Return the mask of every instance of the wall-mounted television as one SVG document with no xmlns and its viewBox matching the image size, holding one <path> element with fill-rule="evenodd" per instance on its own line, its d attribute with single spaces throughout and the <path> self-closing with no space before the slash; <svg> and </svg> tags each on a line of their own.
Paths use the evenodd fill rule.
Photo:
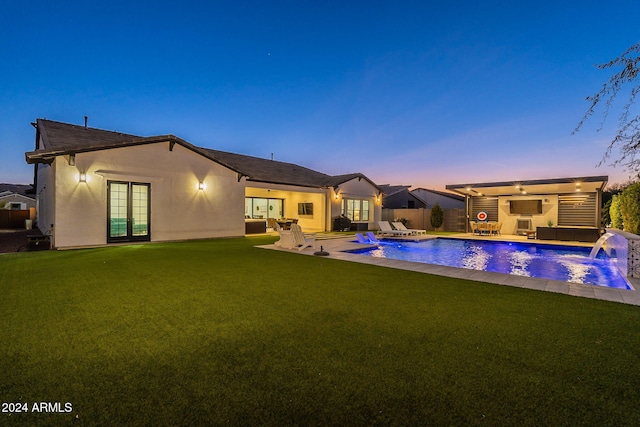
<svg viewBox="0 0 640 427">
<path fill-rule="evenodd" d="M 537 215 L 542 214 L 542 200 L 538 199 L 533 200 L 509 200 L 510 208 L 510 214 L 533 215 Z"/>
</svg>

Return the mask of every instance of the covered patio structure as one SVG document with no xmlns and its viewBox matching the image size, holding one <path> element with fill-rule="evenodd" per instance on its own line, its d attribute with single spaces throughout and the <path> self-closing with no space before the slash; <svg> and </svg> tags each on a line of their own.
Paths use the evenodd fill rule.
<svg viewBox="0 0 640 427">
<path fill-rule="evenodd" d="M 602 191 L 608 182 L 608 176 L 587 176 L 562 178 L 457 184 L 447 185 L 445 189 L 464 195 L 467 224 L 467 231 L 470 232 L 470 221 L 489 221 L 501 224 L 501 233 L 509 235 L 525 235 L 543 240 L 596 241 L 600 235 L 601 221 Z"/>
</svg>

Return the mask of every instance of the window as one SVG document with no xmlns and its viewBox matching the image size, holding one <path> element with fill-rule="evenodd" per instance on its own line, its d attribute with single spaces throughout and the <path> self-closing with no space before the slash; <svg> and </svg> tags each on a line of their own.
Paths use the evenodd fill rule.
<svg viewBox="0 0 640 427">
<path fill-rule="evenodd" d="M 298 203 L 298 215 L 304 215 L 313 216 L 313 203 L 307 202 L 303 202 L 305 203 Z"/>
<path fill-rule="evenodd" d="M 350 220 L 355 221 L 369 221 L 369 200 L 359 199 L 353 199 L 343 198 L 342 203 L 342 214 L 349 218 Z"/>
<path fill-rule="evenodd" d="M 261 219 L 272 218 L 284 218 L 284 200 L 282 199 L 261 198 L 253 197 L 245 197 L 245 218 Z"/>
</svg>

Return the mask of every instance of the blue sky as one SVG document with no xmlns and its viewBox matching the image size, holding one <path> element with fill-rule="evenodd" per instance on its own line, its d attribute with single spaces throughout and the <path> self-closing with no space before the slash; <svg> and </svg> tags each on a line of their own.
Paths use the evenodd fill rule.
<svg viewBox="0 0 640 427">
<path fill-rule="evenodd" d="M 30 123 L 38 118 L 81 124 L 87 114 L 90 126 L 146 136 L 171 133 L 200 146 L 292 162 L 331 174 L 362 172 L 376 182 L 442 189 L 447 184 L 608 174 L 612 183 L 625 181 L 629 175 L 621 168 L 595 167 L 602 158 L 616 122 L 615 115 L 600 132 L 598 115 L 577 135 L 570 135 L 588 105 L 584 98 L 598 90 L 610 74 L 593 66 L 610 60 L 640 40 L 637 24 L 640 1 L 487 1 L 483 2 L 275 1 L 128 1 L 105 2 L 65 1 L 2 2 L 0 16 L 0 182 L 31 183 L 34 170 L 24 162 L 24 152 L 33 149 L 35 132 Z"/>
</svg>

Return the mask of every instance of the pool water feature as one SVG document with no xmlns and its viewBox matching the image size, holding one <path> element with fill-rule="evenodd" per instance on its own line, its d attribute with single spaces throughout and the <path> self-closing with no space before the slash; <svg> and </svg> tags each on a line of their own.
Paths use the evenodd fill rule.
<svg viewBox="0 0 640 427">
<path fill-rule="evenodd" d="M 633 289 L 620 273 L 614 260 L 608 257 L 602 250 L 596 258 L 590 258 L 590 248 L 511 242 L 438 238 L 419 242 L 407 241 L 384 241 L 375 248 L 362 249 L 348 252 L 375 257 L 386 258 L 516 275 L 520 276 L 541 278 L 621 289 Z"/>
</svg>

